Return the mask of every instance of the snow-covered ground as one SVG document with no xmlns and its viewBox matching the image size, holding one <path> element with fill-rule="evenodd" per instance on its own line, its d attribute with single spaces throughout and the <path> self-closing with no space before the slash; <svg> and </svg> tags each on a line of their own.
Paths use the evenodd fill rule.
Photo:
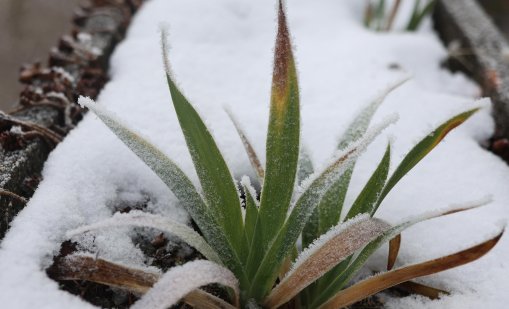
<svg viewBox="0 0 509 309">
<path fill-rule="evenodd" d="M 162 22 L 170 25 L 171 59 L 174 71 L 182 89 L 205 118 L 236 178 L 246 174 L 254 176 L 240 140 L 222 107 L 229 106 L 243 126 L 263 160 L 268 113 L 276 16 L 275 1 L 225 0 L 153 0 L 147 2 L 132 23 L 126 40 L 120 44 L 111 61 L 111 79 L 97 100 L 147 136 L 182 167 L 197 184 L 197 178 L 172 106 L 161 60 L 158 27 Z M 371 146 L 356 168 L 346 203 L 351 203 L 382 155 L 388 136 L 393 137 L 393 168 L 412 145 L 433 128 L 457 112 L 476 106 L 477 87 L 461 75 L 454 75 L 440 68 L 440 62 L 447 55 L 428 22 L 419 33 L 372 33 L 362 27 L 363 0 L 325 0 L 319 1 L 291 0 L 287 10 L 298 65 L 302 108 L 302 141 L 310 149 L 315 165 L 323 164 L 333 152 L 338 137 L 355 113 L 388 85 L 407 75 L 415 77 L 392 94 L 377 113 L 375 122 L 395 111 L 401 119 Z M 51 262 L 68 230 L 109 217 L 115 205 L 150 198 L 149 209 L 185 222 L 189 219 L 165 185 L 92 114 L 88 115 L 50 155 L 43 172 L 44 179 L 28 206 L 15 220 L 0 249 L 0 305 L 5 308 L 88 308 L 92 306 L 74 296 L 59 290 L 57 283 L 47 277 L 44 270 Z M 499 220 L 506 220 L 509 213 L 509 169 L 500 159 L 479 146 L 494 130 L 487 106 L 464 125 L 452 133 L 398 185 L 382 204 L 378 216 L 395 223 L 406 217 L 452 204 L 478 199 L 490 193 L 495 201 L 486 207 L 420 224 L 404 233 L 401 254 L 397 265 L 415 262 L 451 253 L 479 242 L 497 232 Z M 422 279 L 426 283 L 452 291 L 452 295 L 435 301 L 413 296 L 400 299 L 388 299 L 388 308 L 504 308 L 509 301 L 509 238 L 506 234 L 488 255 L 469 265 Z M 98 234 L 90 247 L 103 257 L 129 264 L 143 264 L 144 258 L 140 250 L 132 246 L 127 232 L 117 230 Z M 382 270 L 386 252 L 379 252 L 370 263 L 371 268 Z"/>
</svg>

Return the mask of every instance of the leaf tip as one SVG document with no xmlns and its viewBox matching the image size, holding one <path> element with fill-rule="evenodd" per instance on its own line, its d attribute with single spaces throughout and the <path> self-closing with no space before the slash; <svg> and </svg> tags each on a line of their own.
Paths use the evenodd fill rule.
<svg viewBox="0 0 509 309">
<path fill-rule="evenodd" d="M 163 63 L 166 74 L 169 79 L 172 75 L 171 71 L 172 72 L 170 63 L 168 55 L 169 50 L 168 33 L 168 26 L 164 24 L 160 24 L 160 33 L 161 39 L 160 37 L 161 48 Z"/>
<path fill-rule="evenodd" d="M 79 104 L 81 108 L 85 108 L 85 107 L 89 108 L 95 104 L 95 103 L 91 98 L 87 96 L 88 97 L 83 96 L 79 96 L 78 101 L 77 100 L 78 106 Z"/>
<path fill-rule="evenodd" d="M 287 101 L 283 99 L 288 95 L 290 82 L 289 84 L 290 74 L 294 69 L 292 47 L 290 35 L 288 28 L 284 4 L 282 0 L 280 0 L 278 7 L 278 27 L 275 50 L 273 76 L 273 89 L 275 97 L 275 101 L 278 105 L 282 105 Z"/>
</svg>

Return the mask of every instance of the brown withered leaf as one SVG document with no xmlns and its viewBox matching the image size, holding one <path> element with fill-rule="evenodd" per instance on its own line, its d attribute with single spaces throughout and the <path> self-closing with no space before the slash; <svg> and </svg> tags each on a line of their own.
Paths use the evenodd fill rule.
<svg viewBox="0 0 509 309">
<path fill-rule="evenodd" d="M 320 309 L 333 309 L 342 308 L 381 291 L 391 287 L 418 277 L 429 275 L 460 266 L 476 260 L 484 255 L 492 249 L 497 243 L 501 237 L 504 231 L 501 231 L 498 235 L 480 244 L 447 256 L 397 269 L 378 275 L 369 278 L 341 291 L 325 304 L 320 307 Z"/>
<path fill-rule="evenodd" d="M 388 257 L 387 270 L 391 270 L 393 268 L 397 258 L 399 251 L 401 243 L 401 234 L 399 234 L 391 240 L 390 239 L 389 246 L 389 252 Z"/>
</svg>

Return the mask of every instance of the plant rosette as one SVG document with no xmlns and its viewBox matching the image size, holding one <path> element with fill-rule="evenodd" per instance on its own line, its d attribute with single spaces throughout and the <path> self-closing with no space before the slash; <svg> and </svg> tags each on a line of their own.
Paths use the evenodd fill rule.
<svg viewBox="0 0 509 309">
<path fill-rule="evenodd" d="M 477 211 L 489 201 L 483 199 L 433 211 L 409 207 L 410 219 L 399 218 L 394 225 L 374 216 L 380 206 L 385 207 L 391 190 L 409 177 L 404 177 L 450 133 L 477 112 L 478 106 L 452 115 L 421 136 L 399 157 L 395 157 L 391 139 L 385 141 L 371 165 L 361 162 L 369 145 L 377 146 L 383 131 L 398 120 L 396 116 L 388 116 L 370 126 L 371 119 L 385 98 L 406 80 L 401 78 L 357 113 L 340 138 L 332 158 L 322 167 L 314 168 L 309 152 L 302 144 L 301 107 L 300 84 L 284 9 L 280 2 L 278 9 L 278 23 L 264 160 L 256 154 L 260 141 L 249 138 L 251 134 L 234 115 L 234 111 L 227 112 L 234 123 L 228 130 L 239 136 L 237 149 L 244 147 L 253 169 L 237 183 L 229 168 L 228 157 L 218 145 L 220 138 L 212 133 L 176 83 L 167 56 L 167 38 L 163 32 L 163 59 L 169 90 L 185 143 L 171 143 L 167 148 L 152 144 L 150 132 L 138 133 L 135 124 L 120 120 L 124 115 L 117 116 L 86 98 L 78 101 L 93 111 L 155 174 L 147 173 L 147 167 L 128 152 L 102 157 L 100 152 L 93 153 L 107 171 L 97 174 L 98 168 L 85 171 L 92 181 L 106 182 L 110 172 L 130 177 L 115 189 L 92 191 L 84 181 L 74 194 L 64 196 L 34 197 L 35 201 L 66 203 L 73 206 L 45 216 L 52 222 L 60 220 L 59 224 L 40 235 L 27 236 L 31 242 L 33 238 L 46 239 L 37 251 L 45 251 L 44 257 L 35 257 L 20 273 L 31 271 L 39 277 L 58 250 L 58 244 L 70 239 L 90 253 L 75 252 L 58 261 L 59 279 L 92 281 L 129 291 L 141 298 L 133 306 L 140 308 L 164 308 L 181 301 L 197 307 L 217 308 L 248 307 L 268 307 L 340 308 L 385 289 L 396 286 L 434 298 L 448 291 L 410 280 L 476 261 L 493 248 L 502 235 L 502 227 L 487 236 L 454 246 L 459 249 L 439 254 L 423 262 L 415 262 L 394 268 L 401 243 L 400 233 L 419 222 L 440 217 L 458 216 Z M 152 266 L 132 240 L 137 233 L 146 233 L 147 228 L 164 232 L 188 244 L 202 255 L 203 260 L 189 262 L 163 273 Z M 389 243 L 389 257 L 385 259 L 387 272 L 353 282 L 354 278 L 372 256 L 385 243 Z M 81 301 L 44 283 L 33 299 L 41 302 L 46 291 L 52 300 L 58 299 L 78 306 Z M 10 232 L 0 258 L 6 261 L 22 249 L 12 243 L 18 238 Z M 14 224 L 14 231 L 37 214 L 32 203 Z M 121 214 L 113 201 L 135 204 L 145 199 L 141 211 L 130 209 Z M 226 293 L 220 298 L 200 288 L 212 283 L 220 284 Z M 181 156 L 189 150 L 191 161 L 174 163 L 171 153 L 176 146 Z M 196 224 L 196 230 L 186 226 L 184 208 Z M 371 168 L 359 180 L 354 177 L 359 166 Z M 115 160 L 119 159 L 133 165 L 125 167 L 127 172 Z M 113 135 L 108 135 L 108 142 L 118 142 Z M 445 230 L 454 231 L 462 227 L 455 225 Z M 30 284 L 48 278 L 35 278 Z M 357 193 L 348 193 L 357 185 Z M 51 181 L 41 184 L 50 187 Z M 88 141 L 98 136 L 87 136 Z M 398 130 L 392 133 L 398 138 Z M 44 230 L 36 226 L 38 233 Z"/>
</svg>

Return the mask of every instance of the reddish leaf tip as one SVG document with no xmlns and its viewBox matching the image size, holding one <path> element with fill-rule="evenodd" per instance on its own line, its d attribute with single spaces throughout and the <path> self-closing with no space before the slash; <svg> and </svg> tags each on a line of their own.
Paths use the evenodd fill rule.
<svg viewBox="0 0 509 309">
<path fill-rule="evenodd" d="M 278 98 L 284 97 L 288 88 L 289 77 L 288 79 L 289 67 L 293 61 L 292 48 L 283 2 L 279 0 L 278 19 L 278 31 L 276 41 L 273 78 L 273 87 Z M 281 102 L 284 100 L 276 100 Z"/>
</svg>

